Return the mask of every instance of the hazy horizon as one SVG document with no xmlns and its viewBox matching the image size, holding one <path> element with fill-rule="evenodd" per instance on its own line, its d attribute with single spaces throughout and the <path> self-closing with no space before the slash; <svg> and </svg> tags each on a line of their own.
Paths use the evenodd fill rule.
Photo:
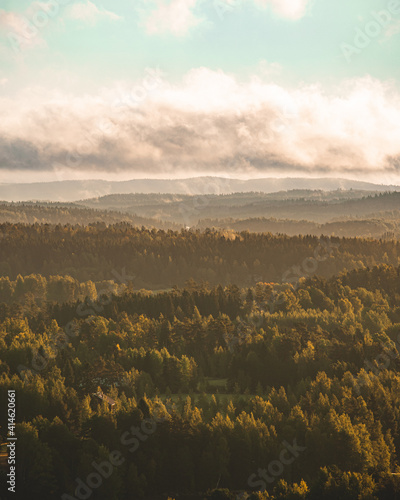
<svg viewBox="0 0 400 500">
<path fill-rule="evenodd" d="M 156 194 L 189 195 L 195 198 L 210 195 L 224 195 L 238 193 L 264 193 L 268 194 L 301 190 L 334 192 L 338 190 L 350 194 L 350 190 L 368 193 L 390 191 L 400 191 L 400 186 L 392 184 L 377 184 L 364 181 L 341 178 L 323 178 L 269 177 L 249 179 L 244 179 L 229 177 L 206 176 L 179 179 L 155 178 L 132 179 L 124 181 L 117 181 L 100 179 L 72 180 L 62 180 L 28 183 L 0 183 L 0 201 L 12 202 L 35 201 L 64 202 L 71 202 L 110 195 L 142 194 L 147 195 Z"/>
<path fill-rule="evenodd" d="M 363 180 L 358 179 L 353 176 L 318 176 L 278 175 L 274 176 L 264 175 L 255 176 L 251 177 L 247 176 L 220 174 L 212 175 L 206 174 L 200 174 L 173 176 L 164 175 L 158 176 L 140 176 L 132 177 L 128 175 L 124 175 L 116 179 L 114 175 L 102 175 L 92 177 L 75 175 L 74 176 L 62 175 L 64 176 L 56 175 L 53 177 L 46 175 L 42 177 L 37 175 L 32 179 L 20 178 L 1 179 L 0 186 L 24 184 L 45 184 L 61 182 L 78 182 L 93 181 L 119 183 L 139 181 L 187 181 L 197 179 L 218 179 L 240 181 L 244 182 L 248 181 L 269 180 L 324 180 L 347 181 L 362 182 L 379 186 L 387 186 L 400 187 L 400 176 L 397 181 L 388 179 L 387 182 L 383 182 L 381 178 L 372 176 L 364 178 Z"/>
</svg>

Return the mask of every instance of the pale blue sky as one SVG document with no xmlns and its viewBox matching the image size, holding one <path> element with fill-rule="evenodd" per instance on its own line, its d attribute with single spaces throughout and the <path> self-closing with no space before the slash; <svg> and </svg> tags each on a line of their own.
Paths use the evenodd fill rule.
<svg viewBox="0 0 400 500">
<path fill-rule="evenodd" d="M 372 0 L 341 0 L 334 2 L 330 0 L 312 0 L 304 17 L 294 20 L 275 13 L 271 8 L 259 8 L 254 1 L 244 0 L 237 4 L 220 20 L 212 0 L 202 0 L 192 12 L 203 21 L 182 35 L 171 33 L 147 33 L 143 20 L 157 3 L 126 0 L 103 0 L 93 2 L 99 10 L 103 9 L 120 17 L 116 19 L 100 16 L 92 22 L 70 18 L 68 12 L 69 6 L 61 6 L 58 14 L 36 36 L 45 42 L 24 50 L 22 55 L 16 57 L 6 36 L 9 31 L 2 29 L 1 73 L 10 79 L 24 75 L 24 80 L 19 81 L 20 85 L 41 80 L 50 69 L 63 70 L 78 76 L 81 84 L 103 85 L 115 80 L 141 77 L 145 67 L 160 67 L 172 81 L 179 78 L 193 68 L 204 66 L 213 69 L 221 69 L 243 78 L 252 73 L 261 60 L 282 65 L 282 73 L 289 82 L 334 82 L 347 77 L 356 77 L 368 74 L 381 79 L 398 79 L 400 75 L 399 55 L 400 34 L 385 38 L 384 31 L 359 54 L 355 55 L 350 63 L 342 56 L 341 43 L 353 43 L 356 28 L 364 28 L 366 23 L 374 19 L 370 13 L 387 7 L 389 2 Z M 17 9 L 14 0 L 2 0 L 4 11 L 24 15 L 34 2 L 19 0 Z M 393 18 L 392 25 L 400 22 L 400 15 Z"/>
</svg>

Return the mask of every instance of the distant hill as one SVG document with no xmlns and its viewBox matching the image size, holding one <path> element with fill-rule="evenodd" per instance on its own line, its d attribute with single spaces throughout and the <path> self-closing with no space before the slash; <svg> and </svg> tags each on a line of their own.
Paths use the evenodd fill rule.
<svg viewBox="0 0 400 500">
<path fill-rule="evenodd" d="M 0 223 L 19 223 L 32 224 L 37 223 L 60 224 L 74 224 L 87 225 L 100 222 L 109 225 L 124 222 L 137 227 L 141 227 L 163 229 L 180 229 L 181 225 L 138 216 L 117 211 L 101 210 L 93 209 L 82 206 L 72 204 L 40 203 L 0 203 Z"/>
<path fill-rule="evenodd" d="M 296 189 L 271 193 L 247 192 L 219 195 L 149 194 L 115 194 L 83 200 L 74 203 L 60 202 L 0 202 L 0 223 L 31 223 L 70 224 L 87 225 L 100 222 L 108 225 L 123 222 L 139 227 L 179 230 L 184 227 L 203 230 L 207 228 L 214 228 L 226 230 L 277 233 L 291 235 L 301 234 L 354 237 L 391 238 L 400 238 L 400 192 L 380 192 L 357 190 L 336 190 L 332 191 Z"/>
<path fill-rule="evenodd" d="M 192 195 L 217 194 L 230 194 L 238 192 L 256 192 L 271 193 L 292 190 L 318 190 L 333 191 L 339 189 L 348 190 L 381 191 L 393 191 L 400 190 L 400 186 L 386 185 L 381 185 L 354 180 L 335 178 L 317 178 L 313 179 L 299 178 L 264 178 L 245 180 L 214 177 L 199 177 L 184 179 L 139 179 L 127 181 L 81 180 L 12 184 L 0 184 L 0 200 L 9 201 L 29 201 L 33 200 L 67 202 L 113 194 L 144 193 L 167 193 Z"/>
<path fill-rule="evenodd" d="M 358 236 L 379 238 L 389 236 L 400 237 L 400 192 L 388 192 L 384 193 L 354 190 L 339 190 L 331 191 L 298 189 L 273 193 L 250 192 L 221 195 L 143 194 L 116 194 L 69 203 L 45 202 L 0 202 L 0 222 L 23 223 L 79 224 L 84 225 L 100 222 L 108 225 L 123 222 L 142 227 L 178 230 L 183 227 L 203 229 L 210 227 L 240 231 L 283 233 L 290 235 L 305 234 L 347 236 Z"/>
<path fill-rule="evenodd" d="M 322 224 L 304 220 L 254 218 L 241 220 L 235 219 L 215 220 L 207 219 L 199 221 L 195 228 L 202 230 L 209 228 L 224 230 L 231 230 L 237 232 L 245 231 L 261 233 L 284 234 L 292 236 L 300 235 L 354 237 L 392 239 L 400 239 L 400 213 L 398 219 L 394 220 L 381 218 L 341 220 L 336 222 L 329 222 Z"/>
<path fill-rule="evenodd" d="M 145 194 L 113 195 L 80 201 L 80 205 L 105 210 L 117 210 L 135 214 L 142 217 L 153 218 L 189 226 L 196 225 L 200 219 L 231 219 L 270 218 L 311 221 L 321 223 L 352 218 L 373 218 L 380 217 L 382 212 L 393 213 L 400 209 L 400 192 L 380 193 L 371 193 L 354 191 L 330 191 L 326 192 L 298 191 L 269 194 L 263 193 L 238 193 L 227 195 L 206 195 L 202 196 Z"/>
</svg>

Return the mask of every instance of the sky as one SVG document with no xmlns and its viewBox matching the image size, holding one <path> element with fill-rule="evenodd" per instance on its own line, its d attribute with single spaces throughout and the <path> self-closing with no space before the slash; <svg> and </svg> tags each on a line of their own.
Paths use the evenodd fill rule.
<svg viewBox="0 0 400 500">
<path fill-rule="evenodd" d="M 336 0 L 102 0 L 59 0 L 29 1 L 1 0 L 0 7 L 0 183 L 92 178 L 119 180 L 137 178 L 176 178 L 204 175 L 247 178 L 277 176 L 342 177 L 400 184 L 400 0 Z"/>
</svg>

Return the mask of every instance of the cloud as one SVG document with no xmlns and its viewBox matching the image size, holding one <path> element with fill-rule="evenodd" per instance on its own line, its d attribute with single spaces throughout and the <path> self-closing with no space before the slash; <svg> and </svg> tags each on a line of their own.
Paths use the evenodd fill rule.
<svg viewBox="0 0 400 500">
<path fill-rule="evenodd" d="M 139 9 L 141 24 L 149 35 L 170 34 L 181 37 L 186 36 L 192 29 L 205 24 L 205 19 L 199 13 L 199 7 L 203 2 L 203 0 L 153 0 L 150 5 Z M 220 18 L 226 10 L 232 11 L 238 8 L 241 4 L 246 3 L 254 5 L 263 9 L 270 7 L 274 13 L 283 18 L 291 20 L 297 20 L 303 17 L 306 13 L 311 0 L 214 0 L 213 5 Z"/>
<path fill-rule="evenodd" d="M 319 85 L 287 88 L 265 80 L 255 75 L 246 82 L 240 82 L 224 72 L 200 68 L 189 72 L 181 82 L 173 85 L 157 77 L 153 80 L 148 76 L 135 84 L 127 82 L 124 87 L 104 89 L 96 95 L 70 96 L 46 89 L 27 89 L 13 100 L 0 97 L 0 114 L 4 117 L 0 123 L 1 152 L 0 168 L 30 171 L 49 171 L 56 168 L 60 171 L 87 172 L 99 177 L 106 172 L 164 176 L 188 174 L 263 175 L 320 175 L 382 178 L 386 175 L 400 176 L 400 95 L 394 87 L 371 78 L 366 78 L 346 81 L 327 94 Z"/>
<path fill-rule="evenodd" d="M 103 20 L 117 21 L 123 19 L 118 15 L 105 9 L 97 7 L 94 3 L 89 0 L 85 2 L 74 3 L 67 8 L 66 17 L 70 19 L 82 21 L 88 24 L 93 25 L 97 23 L 98 21 Z"/>
<path fill-rule="evenodd" d="M 204 20 L 196 14 L 195 10 L 199 0 L 157 0 L 150 11 L 141 11 L 142 23 L 148 34 L 161 34 L 170 33 L 176 36 L 183 36 L 188 34 L 191 29 L 201 24 Z"/>
<path fill-rule="evenodd" d="M 76 2 L 66 7 L 59 2 L 48 2 L 36 1 L 32 2 L 24 12 L 20 13 L 13 12 L 0 9 L 0 30 L 5 33 L 10 47 L 17 53 L 27 49 L 46 47 L 47 45 L 43 36 L 45 29 L 60 16 L 91 25 L 95 25 L 100 20 L 108 20 L 115 21 L 122 18 L 118 15 L 102 8 L 98 8 L 94 3 L 89 0 L 85 2 Z"/>
<path fill-rule="evenodd" d="M 17 51 L 29 48 L 46 46 L 46 43 L 40 34 L 40 30 L 34 25 L 30 19 L 31 9 L 28 9 L 24 14 L 18 14 L 0 9 L 0 31 L 3 31 L 12 47 Z"/>
<path fill-rule="evenodd" d="M 255 0 L 256 4 L 263 7 L 269 7 L 279 16 L 288 19 L 293 20 L 297 20 L 302 18 L 306 13 L 308 7 L 310 3 L 310 0 Z"/>
<path fill-rule="evenodd" d="M 396 21 L 390 24 L 387 28 L 385 32 L 383 41 L 386 41 L 396 35 L 400 33 L 400 20 L 396 20 Z"/>
</svg>

